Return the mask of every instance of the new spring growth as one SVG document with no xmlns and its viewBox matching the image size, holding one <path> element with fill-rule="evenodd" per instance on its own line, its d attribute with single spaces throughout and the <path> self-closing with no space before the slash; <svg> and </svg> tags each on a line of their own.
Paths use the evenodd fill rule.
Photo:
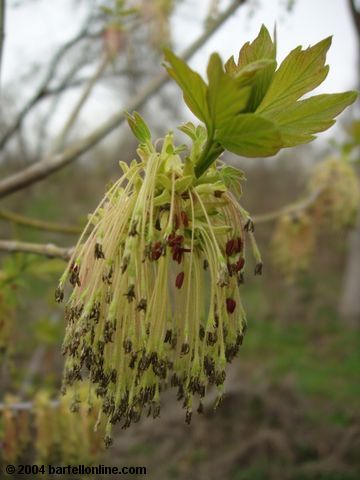
<svg viewBox="0 0 360 480">
<path fill-rule="evenodd" d="M 203 124 L 196 126 L 189 122 L 179 129 L 191 139 L 191 146 L 176 145 L 171 131 L 163 139 L 161 148 L 156 148 L 146 124 L 139 114 L 128 115 L 129 126 L 140 142 L 137 152 L 139 158 L 128 165 L 121 161 L 122 176 L 106 193 L 81 236 L 56 292 L 57 299 L 62 300 L 65 283 L 69 281 L 73 288 L 66 307 L 67 327 L 63 347 L 65 357 L 64 390 L 88 375 L 95 394 L 102 400 L 98 423 L 106 424 L 106 445 L 111 444 L 111 426 L 119 421 L 125 429 L 144 414 L 156 417 L 160 415 L 160 393 L 168 386 L 175 387 L 185 410 L 186 421 L 190 422 L 193 410 L 203 411 L 203 400 L 210 385 L 218 389 L 218 402 L 222 396 L 226 365 L 237 354 L 247 327 L 240 292 L 243 282 L 248 246 L 253 250 L 256 265 L 255 273 L 260 275 L 262 267 L 261 257 L 254 238 L 254 226 L 248 214 L 240 205 L 242 171 L 223 164 L 219 157 L 225 149 L 246 156 L 272 155 L 282 147 L 312 140 L 314 133 L 329 127 L 338 113 L 357 98 L 355 93 L 319 96 L 297 101 L 304 94 L 319 84 L 326 76 L 325 53 L 330 43 L 328 39 L 306 50 L 294 49 L 276 71 L 275 44 L 263 26 L 256 41 L 241 48 L 238 63 L 231 59 L 223 66 L 219 55 L 213 54 L 208 65 L 208 84 L 170 51 L 166 52 L 167 70 L 183 90 L 185 102 Z"/>
</svg>

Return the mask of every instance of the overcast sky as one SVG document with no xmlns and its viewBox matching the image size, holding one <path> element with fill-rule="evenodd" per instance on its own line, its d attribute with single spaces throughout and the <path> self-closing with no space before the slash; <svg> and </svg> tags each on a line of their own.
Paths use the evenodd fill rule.
<svg viewBox="0 0 360 480">
<path fill-rule="evenodd" d="M 259 5 L 251 15 L 253 1 L 239 8 L 235 15 L 222 27 L 191 61 L 192 66 L 204 73 L 207 60 L 211 52 L 218 51 L 225 61 L 230 55 L 236 54 L 243 43 L 254 38 L 263 22 L 272 31 L 276 23 L 278 44 L 278 56 L 281 60 L 290 50 L 300 44 L 306 47 L 328 36 L 333 34 L 333 43 L 328 56 L 330 72 L 324 83 L 317 89 L 317 93 L 343 91 L 357 86 L 357 63 L 356 38 L 347 0 L 296 0 L 292 13 L 287 13 L 284 7 L 285 0 L 257 0 Z M 3 90 L 14 84 L 21 75 L 28 71 L 31 65 L 49 57 L 57 46 L 76 33 L 84 15 L 86 2 L 76 9 L 70 0 L 34 0 L 19 8 L 10 8 L 15 2 L 10 0 L 6 21 L 6 36 L 2 72 Z M 199 19 L 204 19 L 209 0 L 183 0 L 172 22 L 176 50 L 181 51 L 203 31 L 203 24 Z M 87 122 L 107 116 L 121 108 L 121 97 L 117 105 L 113 98 L 108 102 L 100 98 L 87 107 Z M 29 91 L 29 85 L 22 85 L 19 94 Z M 220 4 L 223 9 L 229 4 L 230 0 L 222 0 Z"/>
</svg>

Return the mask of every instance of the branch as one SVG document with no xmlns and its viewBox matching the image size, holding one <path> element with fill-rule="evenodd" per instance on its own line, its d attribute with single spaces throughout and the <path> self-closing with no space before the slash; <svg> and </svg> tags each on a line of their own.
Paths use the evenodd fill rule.
<svg viewBox="0 0 360 480">
<path fill-rule="evenodd" d="M 52 244 L 40 244 L 24 242 L 13 240 L 0 240 L 0 251 L 4 251 L 13 253 L 20 252 L 33 254 L 45 256 L 49 258 L 59 258 L 68 261 L 70 258 L 72 252 L 72 248 L 64 248 L 58 247 Z"/>
<path fill-rule="evenodd" d="M 31 166 L 7 178 L 0 182 L 0 198 L 17 191 L 45 178 L 54 172 L 77 159 L 81 155 L 90 149 L 117 127 L 121 125 L 125 118 L 123 112 L 125 110 L 131 111 L 138 109 L 165 84 L 170 80 L 165 72 L 159 75 L 148 84 L 134 99 L 127 107 L 118 112 L 97 128 L 86 137 L 67 148 L 63 152 L 47 157 Z M 207 30 L 183 53 L 182 58 L 186 61 L 193 56 L 206 42 L 213 34 L 246 0 L 235 0 L 231 4 Z"/>
<path fill-rule="evenodd" d="M 47 231 L 60 233 L 73 235 L 78 234 L 82 232 L 82 228 L 77 226 L 53 223 L 27 217 L 4 209 L 0 209 L 0 219 L 1 219 L 31 228 L 39 230 L 43 230 Z"/>
<path fill-rule="evenodd" d="M 96 83 L 99 79 L 105 70 L 109 63 L 110 59 L 110 55 L 105 54 L 95 71 L 88 81 L 75 106 L 64 126 L 58 138 L 55 142 L 55 146 L 54 150 L 57 151 L 61 150 L 66 142 L 67 137 L 79 114 L 82 108 L 86 102 L 90 95 Z"/>
<path fill-rule="evenodd" d="M 259 214 L 252 217 L 253 222 L 257 224 L 262 223 L 273 221 L 286 214 L 294 214 L 299 213 L 306 210 L 313 205 L 321 193 L 323 189 L 318 189 L 313 192 L 306 198 L 300 201 L 288 206 L 286 206 L 276 211 L 263 214 Z"/>
<path fill-rule="evenodd" d="M 34 407 L 34 402 L 28 401 L 22 401 L 24 402 L 12 403 L 11 404 L 5 403 L 0 403 L 0 412 L 7 409 L 10 409 L 14 411 L 29 411 L 33 409 Z M 49 402 L 49 406 L 56 408 L 60 405 L 60 401 L 58 400 L 53 400 Z"/>
<path fill-rule="evenodd" d="M 14 122 L 5 132 L 0 140 L 0 149 L 1 151 L 19 128 L 24 120 L 24 119 L 31 109 L 45 96 L 47 88 L 54 76 L 60 62 L 66 53 L 75 45 L 86 36 L 88 28 L 89 18 L 78 34 L 72 39 L 66 43 L 56 52 L 49 65 L 48 70 L 33 96 L 28 101 L 21 110 Z"/>
</svg>

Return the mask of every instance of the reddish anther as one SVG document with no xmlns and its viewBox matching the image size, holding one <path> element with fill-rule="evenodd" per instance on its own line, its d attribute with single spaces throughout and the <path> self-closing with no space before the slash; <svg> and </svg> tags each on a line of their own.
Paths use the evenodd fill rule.
<svg viewBox="0 0 360 480">
<path fill-rule="evenodd" d="M 162 246 L 160 241 L 153 243 L 151 250 L 151 260 L 158 260 L 162 254 Z"/>
<path fill-rule="evenodd" d="M 225 249 L 227 257 L 228 256 L 232 256 L 234 254 L 235 250 L 235 239 L 231 239 L 227 241 Z"/>
<path fill-rule="evenodd" d="M 187 228 L 189 226 L 189 222 L 188 217 L 185 211 L 181 211 L 180 217 L 181 215 L 181 220 L 185 228 Z"/>
<path fill-rule="evenodd" d="M 177 214 L 175 212 L 173 220 L 174 224 L 174 230 L 177 230 L 179 227 L 179 218 Z"/>
<path fill-rule="evenodd" d="M 236 307 L 236 302 L 235 300 L 231 298 L 227 298 L 226 301 L 226 308 L 228 313 L 232 314 L 234 311 Z"/>
<path fill-rule="evenodd" d="M 180 272 L 176 277 L 175 284 L 178 289 L 180 289 L 182 287 L 184 279 L 185 274 L 184 272 Z"/>
<path fill-rule="evenodd" d="M 240 257 L 238 261 L 236 263 L 236 272 L 238 272 L 242 270 L 245 264 L 245 259 L 242 257 Z"/>
<path fill-rule="evenodd" d="M 234 241 L 234 249 L 235 253 L 240 253 L 242 249 L 243 245 L 242 239 L 239 237 L 237 237 Z"/>
</svg>

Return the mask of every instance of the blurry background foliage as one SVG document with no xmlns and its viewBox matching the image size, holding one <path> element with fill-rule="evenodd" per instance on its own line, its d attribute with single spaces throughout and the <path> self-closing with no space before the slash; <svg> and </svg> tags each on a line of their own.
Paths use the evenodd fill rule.
<svg viewBox="0 0 360 480">
<path fill-rule="evenodd" d="M 149 478 L 256 480 L 264 479 L 327 480 L 354 480 L 360 477 L 359 367 L 360 345 L 358 332 L 360 313 L 355 300 L 352 305 L 342 299 L 357 297 L 359 264 L 359 226 L 349 235 L 349 229 L 355 226 L 359 203 L 360 121 L 353 119 L 357 107 L 345 114 L 331 141 L 282 153 L 273 161 L 245 160 L 240 166 L 248 178 L 243 187 L 243 202 L 253 216 L 265 266 L 263 278 L 246 277 L 243 294 L 250 325 L 238 359 L 230 367 L 224 404 L 214 415 L 210 407 L 187 427 L 170 393 L 158 422 L 145 421 L 126 432 L 118 431 L 111 451 L 103 451 L 102 432 L 93 433 L 97 404 L 88 415 L 86 404 L 76 402 L 85 392 L 59 397 L 62 367 L 61 344 L 64 332 L 62 308 L 54 304 L 54 287 L 65 263 L 62 259 L 20 252 L 0 252 L 1 462 L 52 462 L 117 465 L 147 465 Z M 178 14 L 186 0 L 122 1 L 72 1 L 73 8 L 86 10 L 85 20 L 74 37 L 42 62 L 39 58 L 16 83 L 2 88 L 0 128 L 1 179 L 34 163 L 46 153 L 60 151 L 87 133 L 86 103 L 98 95 L 119 104 L 137 96 L 159 72 L 163 47 L 173 45 L 172 30 L 176 22 L 187 22 Z M 136 145 L 126 129 L 88 151 L 82 160 L 0 201 L 0 239 L 38 244 L 53 243 L 67 249 L 75 242 L 88 213 L 93 210 L 107 185 L 119 177 L 118 160 L 131 161 Z M 156 135 L 162 136 L 169 125 L 179 124 L 184 117 L 177 92 L 170 85 L 158 91 L 141 110 Z M 202 20 L 205 29 L 211 27 L 229 2 L 209 0 Z M 351 11 L 360 50 L 360 15 L 356 2 L 348 2 Z M 7 1 L 8 9 L 38 8 L 36 0 Z M 255 14 L 263 2 L 248 1 L 246 8 Z M 297 1 L 281 2 L 296 17 Z M 231 154 L 225 160 L 232 164 Z"/>
</svg>

